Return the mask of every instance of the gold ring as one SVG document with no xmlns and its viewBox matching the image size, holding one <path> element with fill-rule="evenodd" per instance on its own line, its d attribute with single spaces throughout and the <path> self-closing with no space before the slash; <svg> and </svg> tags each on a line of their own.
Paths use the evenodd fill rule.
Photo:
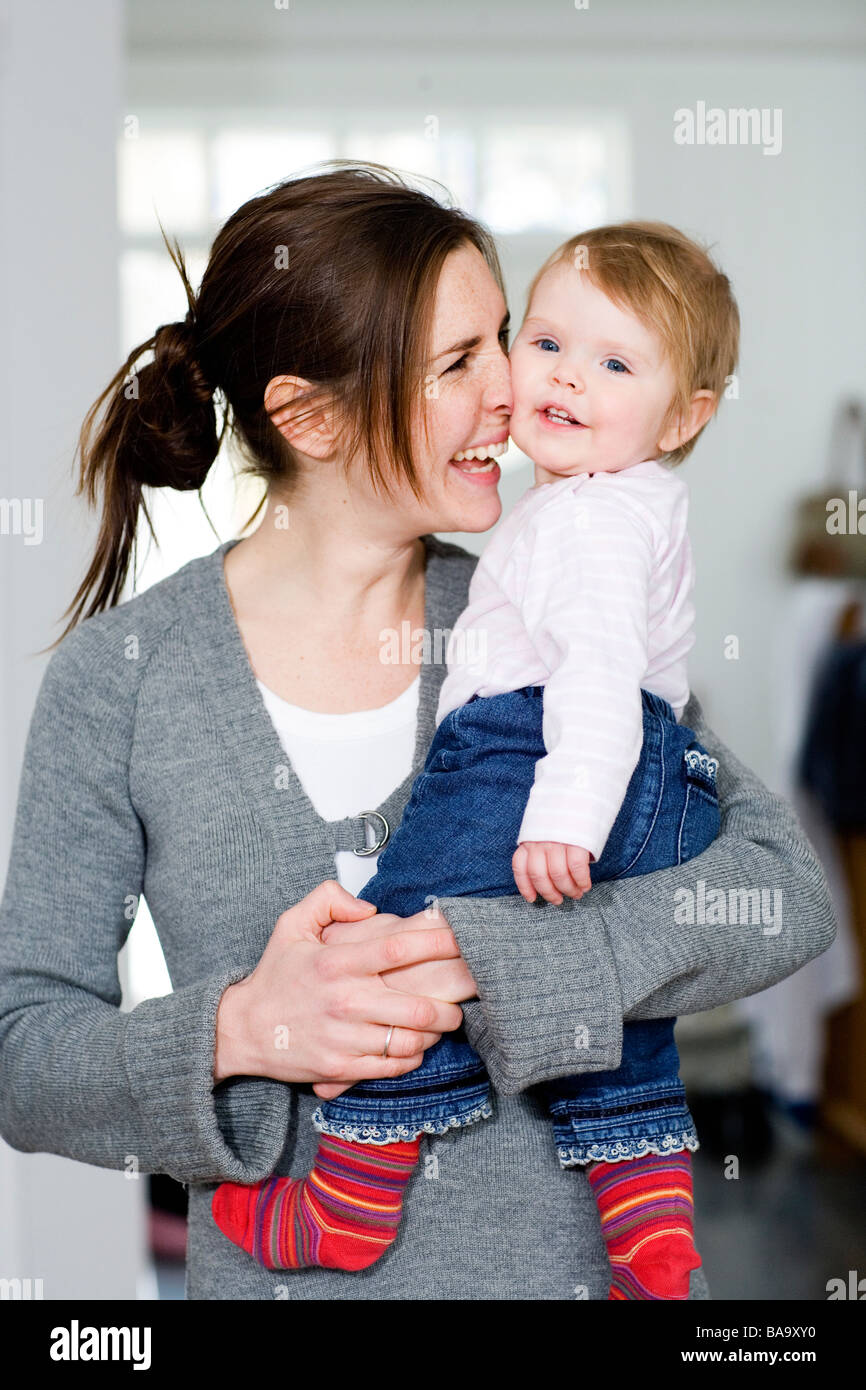
<svg viewBox="0 0 866 1390">
<path fill-rule="evenodd" d="M 384 1057 L 388 1057 L 389 1053 L 388 1049 L 391 1043 L 392 1037 L 396 1027 L 393 1025 L 389 1027 L 382 1055 Z"/>
</svg>

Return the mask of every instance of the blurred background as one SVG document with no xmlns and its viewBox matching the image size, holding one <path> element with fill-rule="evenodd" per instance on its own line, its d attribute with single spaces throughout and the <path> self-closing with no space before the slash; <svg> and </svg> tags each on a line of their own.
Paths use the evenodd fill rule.
<svg viewBox="0 0 866 1390">
<path fill-rule="evenodd" d="M 71 461 L 84 412 L 130 349 L 187 310 L 181 285 L 161 240 L 159 222 L 182 243 L 196 285 L 215 231 L 238 205 L 273 182 L 334 156 L 380 161 L 440 184 L 495 231 L 518 324 L 531 274 L 557 244 L 582 228 L 634 216 L 669 221 L 707 244 L 733 282 L 743 321 L 741 361 L 719 414 L 682 470 L 690 489 L 698 623 L 690 677 L 712 729 L 772 788 L 790 798 L 824 861 L 840 924 L 833 949 L 765 994 L 678 1023 L 684 1078 L 703 1142 L 696 1164 L 697 1239 L 714 1298 L 825 1300 L 828 1281 L 866 1270 L 866 1015 L 862 988 L 866 907 L 866 642 L 862 620 L 866 580 L 866 12 L 859 0 L 731 0 L 716 6 L 633 0 L 441 0 L 433 7 L 372 0 L 88 0 L 87 5 L 0 0 L 0 274 L 6 331 L 0 341 L 1 624 L 0 726 L 5 747 L 0 803 L 0 864 L 8 858 L 23 743 L 45 659 L 32 654 L 52 639 L 91 555 L 96 523 L 73 493 Z M 185 1192 L 168 1179 L 130 1179 L 53 1156 L 17 1154 L 0 1141 L 0 1274 L 43 1279 L 45 1298 L 182 1298 Z M 236 480 L 228 450 L 196 494 L 153 494 L 158 549 L 142 538 L 134 586 L 138 592 L 241 530 L 259 500 L 256 482 Z M 172 988 L 144 902 L 121 958 L 125 1008 Z M 528 461 L 513 446 L 503 461 L 505 509 L 533 482 Z M 750 139 L 714 139 L 712 111 L 750 111 Z M 42 533 L 27 538 L 22 498 L 42 501 Z M 479 553 L 491 534 L 453 538 Z"/>
</svg>

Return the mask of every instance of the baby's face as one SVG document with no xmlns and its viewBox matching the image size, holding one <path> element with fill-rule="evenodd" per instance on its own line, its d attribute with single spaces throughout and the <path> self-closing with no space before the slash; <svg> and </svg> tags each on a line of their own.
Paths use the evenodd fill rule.
<svg viewBox="0 0 866 1390">
<path fill-rule="evenodd" d="M 540 280 L 510 354 L 514 402 L 510 433 L 518 447 L 535 462 L 537 484 L 585 472 L 616 471 L 659 456 L 662 426 L 675 393 L 675 378 L 659 337 L 630 312 L 617 306 L 569 261 L 553 266 Z"/>
</svg>

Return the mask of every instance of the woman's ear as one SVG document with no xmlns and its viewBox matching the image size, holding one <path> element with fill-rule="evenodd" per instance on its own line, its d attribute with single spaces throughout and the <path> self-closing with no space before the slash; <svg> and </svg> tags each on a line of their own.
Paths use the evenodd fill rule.
<svg viewBox="0 0 866 1390">
<path fill-rule="evenodd" d="M 282 375 L 270 379 L 264 391 L 264 406 L 272 422 L 291 446 L 300 452 L 317 459 L 325 459 L 333 452 L 335 437 L 333 415 L 327 396 L 312 397 L 307 405 L 302 399 L 313 391 L 313 384 L 296 376 Z"/>
<path fill-rule="evenodd" d="M 692 396 L 688 409 L 673 422 L 658 442 L 659 451 L 665 454 L 671 453 L 687 442 L 707 423 L 714 413 L 717 405 L 717 399 L 714 393 L 707 389 L 701 389 Z"/>
</svg>

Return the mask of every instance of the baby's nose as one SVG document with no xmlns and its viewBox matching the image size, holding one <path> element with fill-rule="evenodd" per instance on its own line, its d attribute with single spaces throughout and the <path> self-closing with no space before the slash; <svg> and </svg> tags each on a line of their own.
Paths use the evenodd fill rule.
<svg viewBox="0 0 866 1390">
<path fill-rule="evenodd" d="M 556 384 L 577 391 L 582 391 L 584 387 L 582 375 L 574 364 L 559 362 L 552 371 L 552 379 Z"/>
</svg>

